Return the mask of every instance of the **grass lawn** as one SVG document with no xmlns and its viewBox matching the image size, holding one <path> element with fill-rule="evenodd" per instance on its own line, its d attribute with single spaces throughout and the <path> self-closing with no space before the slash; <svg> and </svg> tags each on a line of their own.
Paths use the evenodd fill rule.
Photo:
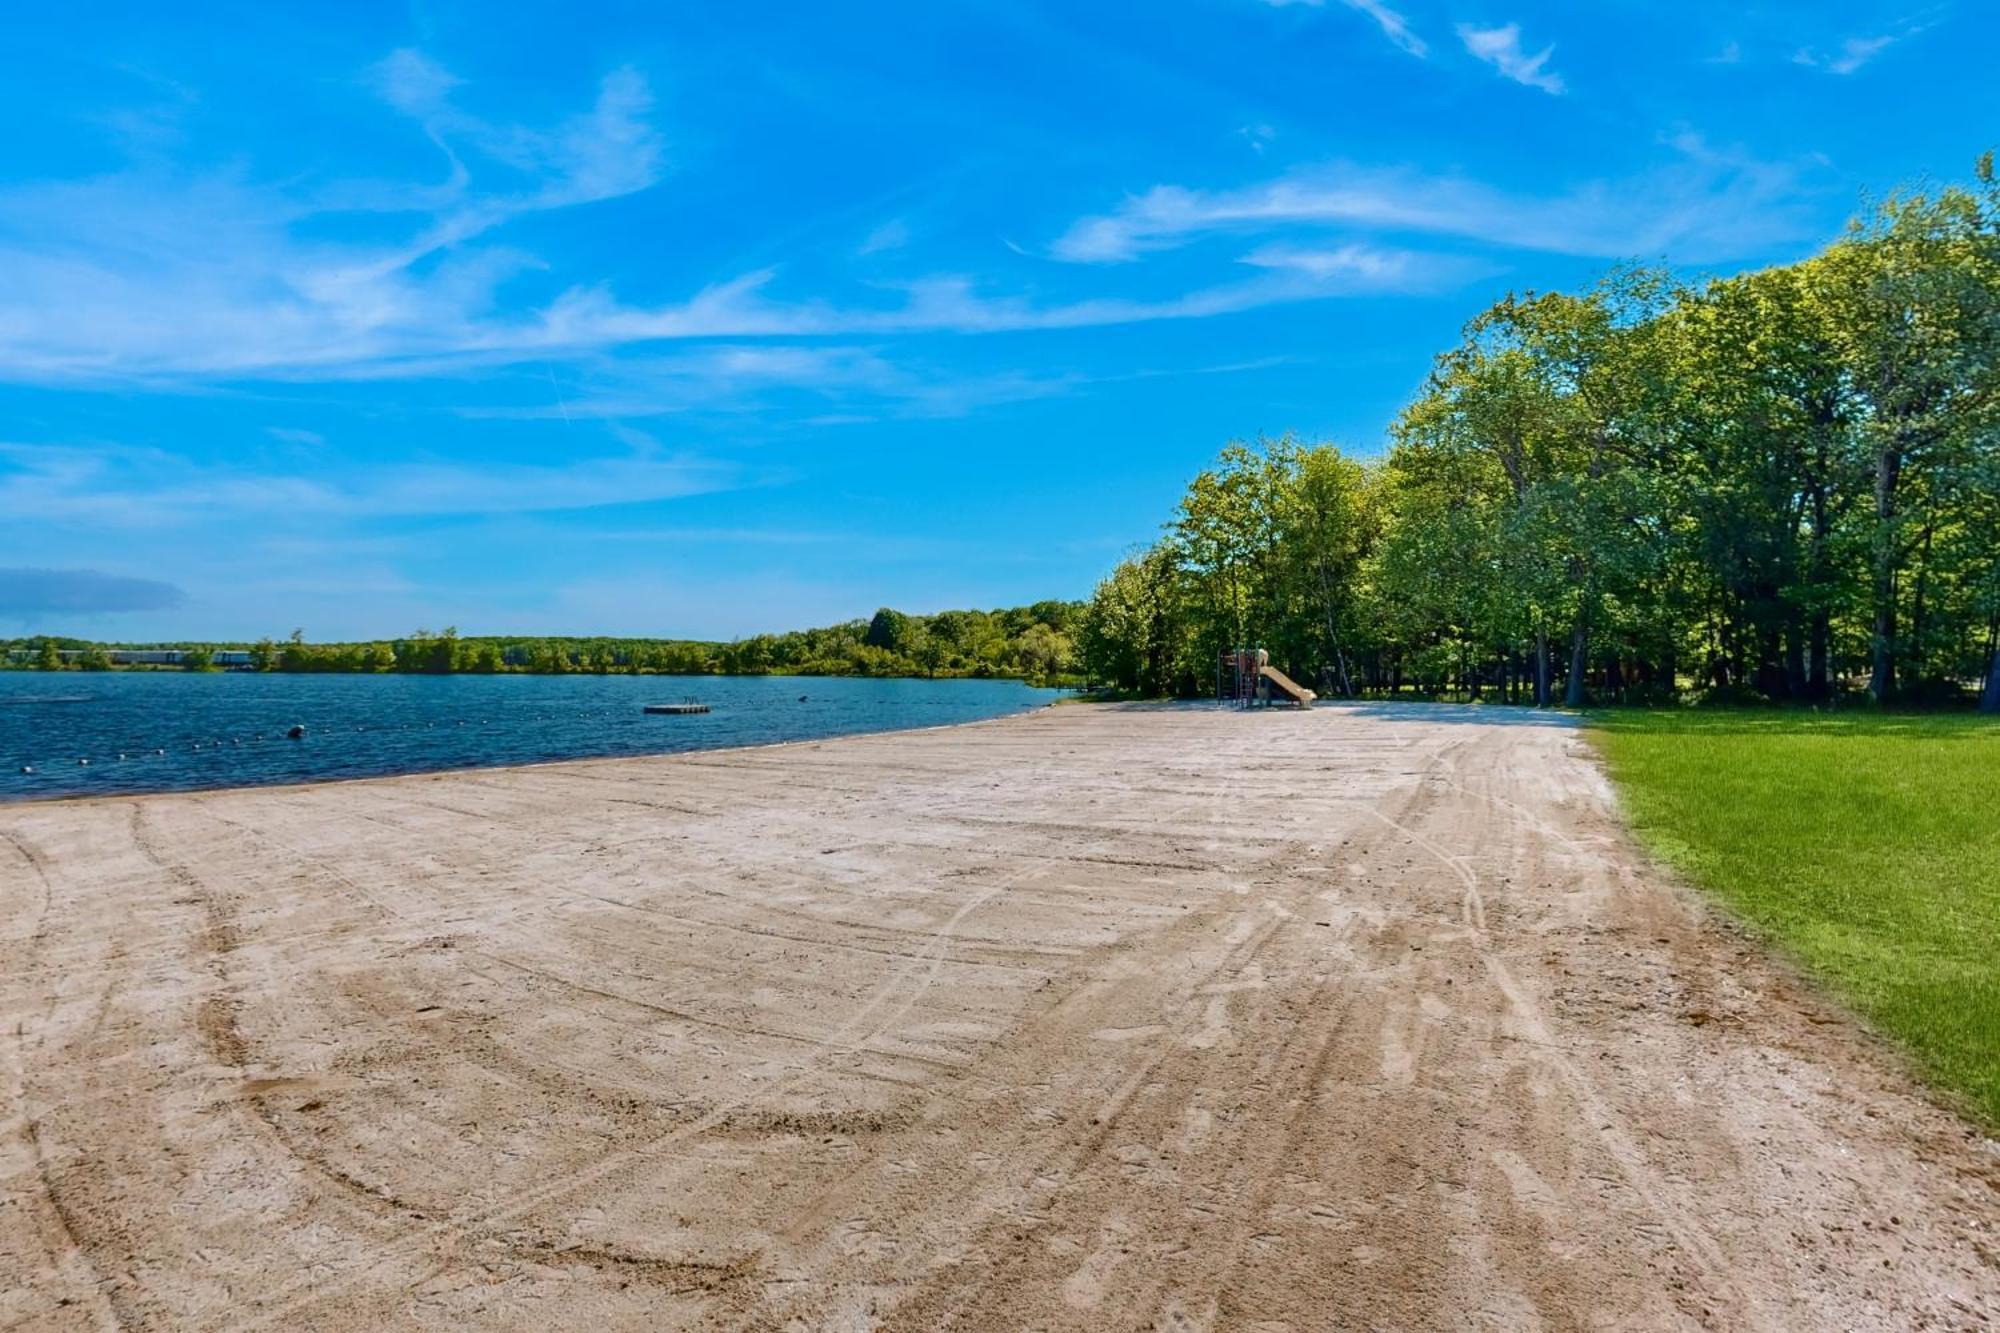
<svg viewBox="0 0 2000 1333">
<path fill-rule="evenodd" d="M 2000 1126 L 2000 722 L 1967 715 L 1816 714 L 1775 711 L 1638 711 L 1594 712 L 1589 721 L 1636 830 L 1651 849 L 1780 945 L 1883 1031 L 1903 1041 L 1936 1086 L 1958 1093 L 1989 1126 Z"/>
</svg>

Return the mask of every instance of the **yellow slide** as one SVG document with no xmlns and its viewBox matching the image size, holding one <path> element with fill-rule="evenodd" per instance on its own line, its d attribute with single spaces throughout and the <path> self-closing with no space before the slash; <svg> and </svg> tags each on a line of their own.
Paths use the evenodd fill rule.
<svg viewBox="0 0 2000 1333">
<path fill-rule="evenodd" d="M 1270 682 L 1273 689 L 1287 697 L 1300 707 L 1309 706 L 1317 697 L 1315 692 L 1300 685 L 1275 668 L 1265 664 L 1260 671 L 1260 676 L 1265 680 Z"/>
</svg>

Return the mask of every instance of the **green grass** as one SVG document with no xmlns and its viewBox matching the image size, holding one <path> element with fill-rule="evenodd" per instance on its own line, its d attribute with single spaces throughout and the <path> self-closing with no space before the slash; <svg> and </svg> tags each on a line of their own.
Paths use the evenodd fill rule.
<svg viewBox="0 0 2000 1333">
<path fill-rule="evenodd" d="M 1961 1096 L 1974 1115 L 2000 1127 L 2000 723 L 1970 715 L 1817 714 L 1775 711 L 1675 711 L 1595 712 L 1589 721 L 1636 829 L 1652 850 L 1796 958 L 1878 1028 L 1903 1042 L 1934 1085 Z"/>
</svg>

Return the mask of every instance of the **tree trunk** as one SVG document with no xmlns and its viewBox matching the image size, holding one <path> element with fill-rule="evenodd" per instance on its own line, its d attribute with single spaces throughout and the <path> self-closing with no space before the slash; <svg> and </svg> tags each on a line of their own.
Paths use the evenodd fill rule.
<svg viewBox="0 0 2000 1333">
<path fill-rule="evenodd" d="M 1542 708 L 1548 707 L 1551 701 L 1550 657 L 1547 632 L 1545 628 L 1538 628 L 1536 636 L 1534 672 L 1534 706 Z"/>
<path fill-rule="evenodd" d="M 1919 563 L 1905 653 L 1899 654 L 1903 659 L 1906 686 L 1921 687 L 1924 668 L 1927 601 L 1930 567 L 1930 554 L 1933 529 L 1927 525 L 1921 543 L 1922 558 Z"/>
<path fill-rule="evenodd" d="M 1585 697 L 1585 675 L 1587 664 L 1588 634 L 1587 622 L 1584 616 L 1580 613 L 1573 629 L 1569 673 L 1567 682 L 1565 703 L 1567 707 L 1577 708 L 1583 705 Z"/>
<path fill-rule="evenodd" d="M 1900 448 L 1885 448 L 1878 454 L 1875 483 L 1876 525 L 1872 588 L 1873 610 L 1870 695 L 1879 704 L 1893 696 L 1895 685 L 1896 591 L 1897 545 L 1894 523 L 1896 515 L 1896 489 L 1903 457 Z"/>
<path fill-rule="evenodd" d="M 1830 612 L 1825 605 L 1826 560 L 1828 513 L 1825 487 L 1815 482 L 1811 494 L 1812 536 L 1807 563 L 1810 585 L 1814 598 L 1809 622 L 1806 676 L 1803 688 L 1807 698 L 1823 702 L 1830 694 L 1829 665 L 1830 635 Z"/>
<path fill-rule="evenodd" d="M 1807 674 L 1807 690 L 1809 697 L 1817 701 L 1830 697 L 1829 657 L 1830 649 L 1830 612 L 1823 607 L 1814 611 L 1811 617 Z"/>
<path fill-rule="evenodd" d="M 1989 626 L 1988 645 L 1988 668 L 1980 703 L 1980 711 L 1986 713 L 2000 713 L 2000 613 L 1996 613 Z"/>
</svg>

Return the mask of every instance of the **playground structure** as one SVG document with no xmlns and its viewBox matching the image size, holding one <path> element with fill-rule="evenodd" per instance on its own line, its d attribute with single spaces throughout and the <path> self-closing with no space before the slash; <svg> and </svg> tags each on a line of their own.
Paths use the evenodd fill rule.
<svg viewBox="0 0 2000 1333">
<path fill-rule="evenodd" d="M 1310 706 L 1317 697 L 1316 692 L 1302 686 L 1269 664 L 1269 655 L 1264 649 L 1259 648 L 1221 653 L 1218 664 L 1217 703 L 1232 703 L 1238 707 L 1270 706 L 1279 703 L 1302 708 Z"/>
</svg>

